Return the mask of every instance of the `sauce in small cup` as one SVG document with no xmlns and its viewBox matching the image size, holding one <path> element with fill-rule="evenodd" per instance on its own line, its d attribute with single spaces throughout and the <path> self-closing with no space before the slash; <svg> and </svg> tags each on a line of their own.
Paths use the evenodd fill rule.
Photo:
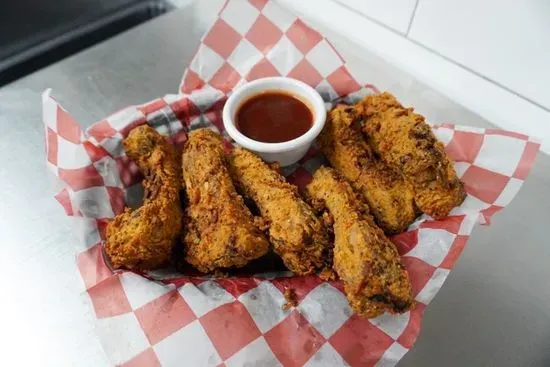
<svg viewBox="0 0 550 367">
<path fill-rule="evenodd" d="M 258 154 L 268 162 L 277 161 L 283 166 L 291 165 L 303 157 L 311 144 L 323 128 L 326 117 L 326 110 L 322 98 L 313 88 L 302 82 L 291 78 L 279 77 L 274 77 L 255 80 L 236 89 L 226 102 L 223 111 L 223 120 L 226 131 L 236 143 Z"/>
<path fill-rule="evenodd" d="M 239 131 L 249 138 L 260 142 L 271 143 L 278 143 L 292 140 L 304 134 L 312 127 L 313 121 L 313 114 L 308 106 L 298 97 L 279 91 L 265 91 L 248 99 L 238 108 L 236 116 L 236 126 Z"/>
</svg>

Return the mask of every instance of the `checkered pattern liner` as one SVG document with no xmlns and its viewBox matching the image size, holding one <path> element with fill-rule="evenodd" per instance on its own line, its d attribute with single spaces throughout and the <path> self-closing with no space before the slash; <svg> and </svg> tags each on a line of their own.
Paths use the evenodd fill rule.
<svg viewBox="0 0 550 367">
<path fill-rule="evenodd" d="M 95 312 L 98 333 L 105 351 L 113 364 L 127 366 L 185 365 L 200 366 L 242 366 L 248 361 L 262 366 L 395 365 L 412 346 L 418 334 L 423 311 L 439 290 L 465 245 L 476 222 L 489 223 L 492 215 L 508 204 L 520 189 L 538 152 L 539 144 L 523 134 L 493 129 L 481 129 L 448 124 L 435 126 L 434 131 L 456 163 L 455 167 L 468 192 L 467 200 L 446 218 L 437 222 L 423 215 L 405 233 L 392 237 L 410 274 L 417 307 L 404 315 L 385 315 L 366 321 L 353 314 L 347 302 L 340 282 L 324 282 L 316 276 L 294 277 L 282 273 L 218 279 L 176 273 L 169 269 L 141 274 L 111 270 L 104 260 L 102 242 L 107 221 L 139 198 L 141 178 L 134 163 L 127 158 L 122 147 L 122 140 L 134 126 L 146 123 L 154 127 L 179 148 L 186 139 L 186 130 L 209 127 L 225 135 L 220 113 L 227 94 L 238 85 L 262 76 L 285 75 L 300 79 L 317 88 L 329 104 L 341 98 L 350 103 L 377 89 L 356 79 L 328 41 L 273 1 L 230 1 L 226 3 L 217 20 L 205 36 L 190 66 L 185 73 L 178 95 L 168 95 L 143 105 L 127 107 L 82 131 L 76 121 L 46 91 L 43 96 L 43 113 L 47 150 L 47 164 L 63 185 L 63 189 L 55 196 L 67 214 L 75 218 L 78 240 L 77 264 L 85 287 L 84 295 Z M 324 161 L 314 146 L 301 161 L 286 171 L 289 181 L 301 186 L 308 182 L 312 173 Z M 299 301 L 296 307 L 283 311 L 284 293 L 287 288 L 295 289 Z"/>
</svg>

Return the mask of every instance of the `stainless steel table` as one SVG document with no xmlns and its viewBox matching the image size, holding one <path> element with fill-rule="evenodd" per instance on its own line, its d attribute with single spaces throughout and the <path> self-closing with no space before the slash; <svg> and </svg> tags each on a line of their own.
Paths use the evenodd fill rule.
<svg viewBox="0 0 550 367">
<path fill-rule="evenodd" d="M 179 79 L 221 1 L 216 0 L 198 2 L 157 19 L 0 89 L 0 192 L 2 196 L 0 207 L 1 335 L 2 365 L 104 366 L 108 362 L 94 333 L 89 309 L 78 298 L 83 286 L 75 267 L 72 224 L 52 197 L 53 190 L 46 170 L 39 94 L 47 87 L 53 87 L 55 96 L 84 127 L 126 105 L 140 103 L 177 90 Z M 417 345 L 402 359 L 401 366 L 483 366 L 550 365 L 550 248 L 546 235 L 550 221 L 550 158 L 539 154 L 533 171 L 516 199 L 504 212 L 496 215 L 491 227 L 477 227 L 460 259 L 440 292 L 427 310 Z M 380 88 L 390 90 L 407 103 L 415 106 L 432 121 L 452 121 L 463 124 L 486 127 L 489 123 L 448 100 L 377 58 L 348 43 L 332 32 L 324 30 L 351 65 L 359 68 Z"/>
</svg>

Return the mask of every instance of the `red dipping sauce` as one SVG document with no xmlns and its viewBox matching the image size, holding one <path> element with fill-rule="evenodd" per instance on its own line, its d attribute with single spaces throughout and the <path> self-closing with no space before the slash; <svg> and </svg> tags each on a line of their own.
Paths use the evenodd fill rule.
<svg viewBox="0 0 550 367">
<path fill-rule="evenodd" d="M 278 143 L 292 140 L 306 133 L 313 126 L 313 114 L 309 107 L 300 99 L 290 94 L 280 91 L 267 91 L 249 98 L 238 109 L 236 115 L 236 127 L 243 134 L 251 139 L 262 142 L 269 143 Z"/>
</svg>

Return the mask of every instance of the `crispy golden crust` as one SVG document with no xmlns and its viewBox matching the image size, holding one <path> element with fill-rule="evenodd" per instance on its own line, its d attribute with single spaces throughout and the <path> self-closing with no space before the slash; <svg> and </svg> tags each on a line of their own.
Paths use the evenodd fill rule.
<svg viewBox="0 0 550 367">
<path fill-rule="evenodd" d="M 443 144 L 437 141 L 430 127 L 424 121 L 424 117 L 413 112 L 413 108 L 405 108 L 390 94 L 386 92 L 381 94 L 368 96 L 365 100 L 357 105 L 357 110 L 363 117 L 365 121 L 363 131 L 369 143 L 386 163 L 399 169 L 403 176 L 414 188 L 416 205 L 425 213 L 437 219 L 447 216 L 454 207 L 462 203 L 466 195 L 462 184 L 456 175 L 451 159 L 445 153 Z"/>
<path fill-rule="evenodd" d="M 334 255 L 334 269 L 343 281 L 347 297 L 353 310 L 360 315 L 367 318 L 375 317 L 386 311 L 393 313 L 401 313 L 410 309 L 413 304 L 411 285 L 408 273 L 401 263 L 399 255 L 394 245 L 376 225 L 368 211 L 368 207 L 353 190 L 347 181 L 331 168 L 322 167 L 315 172 L 312 182 L 306 187 L 306 192 L 316 207 L 328 209 L 334 219 L 334 232 L 335 236 Z"/>
<path fill-rule="evenodd" d="M 339 171 L 366 200 L 377 223 L 388 234 L 395 234 L 403 231 L 413 222 L 417 215 L 417 210 L 414 200 L 414 193 L 410 185 L 404 181 L 400 174 L 389 167 L 379 159 L 375 157 L 371 149 L 362 137 L 359 119 L 353 107 L 341 105 L 336 107 L 330 112 L 324 128 L 317 140 L 321 149 L 333 167 Z"/>
<path fill-rule="evenodd" d="M 107 225 L 105 250 L 115 268 L 121 267 L 143 269 L 151 269 L 165 265 L 169 262 L 173 244 L 181 229 L 182 214 L 180 206 L 179 192 L 181 184 L 181 171 L 179 163 L 179 156 L 174 147 L 167 142 L 159 133 L 147 125 L 134 128 L 123 142 L 127 155 L 134 160 L 145 177 L 143 182 L 144 192 L 144 201 L 142 206 L 135 210 L 128 208 L 121 214 L 117 216 Z"/>
<path fill-rule="evenodd" d="M 253 223 L 253 218 L 248 208 L 244 205 L 242 197 L 237 193 L 229 175 L 221 137 L 217 134 L 207 129 L 200 129 L 190 133 L 184 148 L 183 163 L 184 180 L 189 203 L 186 213 L 186 230 L 184 238 L 186 253 L 186 260 L 202 272 L 209 272 L 219 268 L 242 267 L 250 261 L 266 254 L 269 248 L 269 243 L 263 234 Z"/>
<path fill-rule="evenodd" d="M 301 275 L 311 273 L 325 265 L 329 244 L 328 234 L 320 219 L 316 217 L 311 208 L 299 195 L 296 187 L 288 183 L 281 175 L 253 153 L 241 148 L 235 148 L 230 157 L 230 167 L 234 177 L 246 195 L 254 201 L 259 209 L 263 218 L 269 227 L 269 235 L 275 251 L 291 271 Z"/>
</svg>

